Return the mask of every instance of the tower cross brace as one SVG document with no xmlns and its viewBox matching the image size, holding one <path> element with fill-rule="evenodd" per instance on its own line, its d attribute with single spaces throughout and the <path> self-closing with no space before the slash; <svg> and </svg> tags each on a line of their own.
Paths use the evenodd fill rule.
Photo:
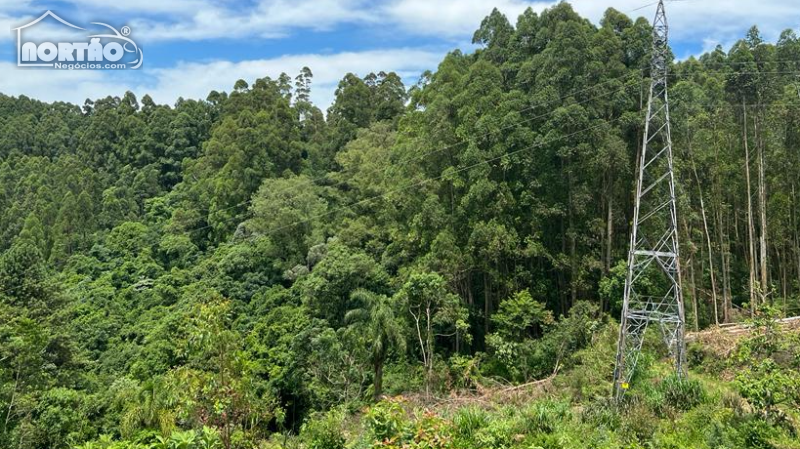
<svg viewBox="0 0 800 449">
<path fill-rule="evenodd" d="M 638 162 L 638 173 L 634 213 L 624 292 L 624 298 L 614 377 L 614 396 L 620 400 L 633 379 L 646 331 L 650 324 L 656 324 L 675 364 L 675 371 L 679 377 L 685 376 L 684 310 L 681 283 L 675 188 L 668 94 L 668 66 L 670 54 L 668 46 L 668 26 L 663 0 L 659 0 L 653 27 L 653 50 L 650 67 L 651 81 L 643 143 Z"/>
</svg>

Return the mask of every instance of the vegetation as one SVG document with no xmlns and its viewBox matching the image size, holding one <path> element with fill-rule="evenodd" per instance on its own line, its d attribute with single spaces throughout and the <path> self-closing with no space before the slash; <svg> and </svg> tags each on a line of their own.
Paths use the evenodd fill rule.
<svg viewBox="0 0 800 449">
<path fill-rule="evenodd" d="M 0 448 L 304 448 L 796 448 L 800 426 L 800 355 L 797 335 L 781 333 L 770 319 L 800 311 L 800 38 L 787 30 L 775 44 L 762 41 L 756 28 L 732 47 L 671 64 L 671 94 L 688 326 L 694 329 L 750 317 L 759 331 L 722 354 L 707 347 L 691 347 L 691 380 L 672 379 L 656 344 L 648 344 L 633 388 L 622 406 L 608 401 L 631 217 L 635 162 L 641 145 L 651 26 L 610 9 L 597 27 L 561 3 L 539 14 L 526 10 L 513 25 L 496 10 L 479 25 L 472 55 L 454 51 L 408 90 L 394 72 L 344 77 L 326 115 L 309 101 L 313 73 L 237 82 L 230 93 L 212 91 L 204 101 L 181 100 L 169 107 L 129 93 L 76 105 L 0 95 Z"/>
</svg>

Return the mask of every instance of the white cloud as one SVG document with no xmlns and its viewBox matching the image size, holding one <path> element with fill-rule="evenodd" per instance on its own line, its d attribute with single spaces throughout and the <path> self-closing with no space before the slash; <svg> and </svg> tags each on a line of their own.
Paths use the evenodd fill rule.
<svg viewBox="0 0 800 449">
<path fill-rule="evenodd" d="M 125 1 L 89 0 L 67 0 L 80 9 L 93 11 L 102 10 L 129 12 L 142 12 L 150 14 L 168 13 L 171 14 L 186 15 L 198 10 L 211 7 L 213 3 L 206 0 L 147 0 Z"/>
<path fill-rule="evenodd" d="M 684 0 L 677 2 L 670 2 L 666 5 L 673 38 L 682 41 L 693 40 L 701 42 L 705 39 L 726 42 L 742 37 L 742 33 L 752 25 L 758 25 L 766 38 L 773 40 L 786 28 L 800 28 L 800 2 L 783 0 L 738 0 L 734 2 L 727 0 Z M 480 21 L 496 7 L 507 16 L 513 25 L 516 19 L 528 6 L 538 12 L 557 3 L 557 1 L 486 0 L 443 0 L 434 2 L 429 0 L 396 0 L 384 6 L 388 19 L 412 33 L 446 37 L 467 37 L 479 27 Z M 645 0 L 574 0 L 570 2 L 578 13 L 598 24 L 607 9 L 611 7 L 633 16 L 642 16 L 651 19 L 655 12 L 655 5 L 643 6 L 652 3 Z"/>
<path fill-rule="evenodd" d="M 135 19 L 131 21 L 141 38 L 148 41 L 169 40 L 202 40 L 224 38 L 242 38 L 246 37 L 277 38 L 284 37 L 292 29 L 326 30 L 338 25 L 348 23 L 372 23 L 378 21 L 373 11 L 364 4 L 364 0 L 263 0 L 254 7 L 237 9 L 226 6 L 206 4 L 201 6 L 178 9 L 182 14 L 169 21 L 155 22 L 151 20 Z M 95 2 L 100 0 L 78 0 L 83 1 Z M 158 0 L 146 0 L 147 3 Z"/>
<path fill-rule="evenodd" d="M 0 12 L 6 11 L 20 10 L 24 10 L 30 7 L 31 1 L 29 0 L 0 0 Z"/>
<path fill-rule="evenodd" d="M 248 6 L 232 1 L 196 0 L 144 0 L 109 2 L 105 0 L 68 0 L 81 15 L 91 14 L 94 21 L 106 14 L 127 14 L 129 24 L 135 26 L 138 39 L 153 41 L 164 40 L 199 40 L 248 37 L 279 38 L 299 29 L 324 30 L 337 26 L 366 24 L 392 28 L 414 35 L 430 36 L 459 41 L 469 38 L 486 15 L 495 7 L 507 15 L 512 23 L 528 6 L 537 11 L 554 4 L 556 0 L 342 0 L 257 0 Z M 667 7 L 674 39 L 700 41 L 707 39 L 725 42 L 738 37 L 751 25 L 758 24 L 767 39 L 775 39 L 784 28 L 800 28 L 800 2 L 788 0 L 684 0 L 669 3 Z M 609 6 L 633 15 L 653 16 L 655 5 L 642 8 L 649 0 L 572 0 L 573 7 L 580 13 L 597 23 Z M 0 0 L 0 28 L 10 23 L 20 23 L 13 18 L 40 13 L 30 0 Z M 0 32 L 0 41 L 9 37 Z"/>
<path fill-rule="evenodd" d="M 92 21 L 103 20 L 103 15 L 128 15 L 127 23 L 136 29 L 137 38 L 143 41 L 184 40 L 199 40 L 252 37 L 273 38 L 283 37 L 293 29 L 325 30 L 340 24 L 375 22 L 377 18 L 369 0 L 261 0 L 248 7 L 235 2 L 215 2 L 211 0 L 145 0 L 110 2 L 103 0 L 65 0 L 74 6 L 74 13 Z M 0 30 L 6 30 L 25 22 L 25 17 L 40 15 L 44 10 L 31 4 L 29 0 L 0 0 Z M 0 41 L 11 39 L 11 34 L 0 31 Z"/>
<path fill-rule="evenodd" d="M 152 70 L 157 81 L 149 91 L 156 102 L 172 103 L 179 95 L 190 98 L 205 98 L 211 90 L 230 91 L 236 79 L 243 79 L 249 82 L 265 76 L 275 79 L 283 72 L 293 77 L 298 73 L 303 66 L 308 66 L 313 71 L 312 100 L 324 110 L 332 102 L 337 84 L 347 72 L 352 72 L 364 77 L 368 72 L 394 71 L 404 77 L 406 82 L 414 82 L 422 71 L 436 66 L 442 57 L 442 52 L 426 51 L 411 49 L 394 49 L 390 50 L 339 53 L 330 55 L 308 54 L 285 56 L 278 58 L 238 62 L 220 61 L 208 63 L 182 63 L 173 68 Z"/>
<path fill-rule="evenodd" d="M 508 17 L 512 24 L 516 23 L 516 18 L 529 7 L 533 8 L 537 12 L 557 2 L 529 2 L 517 0 L 497 0 L 493 1 L 479 0 L 444 0 L 440 1 L 420 0 L 399 0 L 385 6 L 384 11 L 389 19 L 407 30 L 418 34 L 440 36 L 455 38 L 471 37 L 472 33 L 479 27 L 482 19 L 491 13 L 492 9 L 496 8 Z"/>
<path fill-rule="evenodd" d="M 758 25 L 764 37 L 774 41 L 785 28 L 800 28 L 800 3 L 792 0 L 715 0 L 682 0 L 666 3 L 666 7 L 672 39 L 679 41 L 693 41 L 701 43 L 705 40 L 720 42 L 729 42 L 743 37 L 743 32 L 753 25 Z M 633 16 L 643 16 L 650 21 L 655 13 L 655 5 L 632 12 L 647 3 L 646 0 L 610 0 L 599 2 L 595 0 L 577 0 L 572 3 L 576 11 L 597 23 L 607 8 L 612 7 Z"/>
<path fill-rule="evenodd" d="M 0 62 L 0 71 L 3 75 L 0 79 L 0 92 L 7 95 L 24 95 L 45 101 L 68 101 L 82 105 L 87 97 L 96 98 L 110 95 L 120 95 L 125 92 L 126 86 L 115 83 L 112 79 L 111 72 L 89 71 L 78 71 L 19 68 L 13 62 Z"/>
<path fill-rule="evenodd" d="M 283 71 L 293 77 L 305 66 L 310 67 L 314 75 L 312 90 L 312 99 L 323 111 L 332 102 L 338 81 L 349 71 L 363 76 L 370 72 L 385 71 L 394 71 L 401 75 L 407 83 L 414 82 L 422 71 L 436 66 L 441 59 L 442 52 L 411 49 L 391 49 L 379 51 L 349 52 L 329 55 L 311 54 L 284 56 L 278 58 L 237 62 L 221 61 L 206 63 L 185 62 L 169 68 L 153 69 L 144 69 L 134 72 L 95 71 L 66 71 L 19 69 L 12 63 L 0 62 L 0 70 L 5 76 L 0 77 L 0 91 L 8 95 L 24 95 L 47 101 L 59 100 L 82 104 L 86 98 L 98 98 L 110 95 L 121 96 L 127 89 L 135 92 L 139 97 L 149 93 L 157 103 L 172 104 L 178 97 L 204 99 L 211 90 L 230 91 L 236 79 L 244 79 L 250 83 L 255 79 L 267 76 L 276 79 Z M 141 78 L 150 78 L 152 82 L 142 83 Z"/>
<path fill-rule="evenodd" d="M 1 42 L 13 39 L 14 33 L 11 31 L 15 24 L 15 19 L 7 15 L 0 13 L 0 42 Z"/>
</svg>

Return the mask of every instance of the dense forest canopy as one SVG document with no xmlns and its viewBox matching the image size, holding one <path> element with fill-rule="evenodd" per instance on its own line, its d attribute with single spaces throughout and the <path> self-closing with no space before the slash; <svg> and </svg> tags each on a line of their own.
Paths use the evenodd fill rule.
<svg viewBox="0 0 800 449">
<path fill-rule="evenodd" d="M 396 73 L 344 76 L 326 114 L 309 101 L 313 72 L 236 82 L 231 92 L 212 92 L 202 101 L 180 99 L 171 107 L 129 93 L 76 105 L 0 95 L 0 448 L 141 447 L 170 438 L 174 447 L 267 447 L 269 436 L 305 432 L 326 435 L 327 421 L 306 419 L 344 403 L 354 409 L 385 393 L 420 392 L 431 395 L 474 386 L 468 379 L 478 375 L 511 383 L 526 383 L 578 363 L 573 355 L 594 343 L 620 312 L 632 214 L 635 165 L 642 143 L 651 33 L 649 22 L 609 9 L 598 26 L 577 15 L 566 2 L 537 14 L 528 9 L 512 23 L 496 10 L 483 20 L 473 39 L 480 48 L 471 54 L 453 51 L 408 90 Z M 800 41 L 790 29 L 775 43 L 765 42 L 755 27 L 735 45 L 671 64 L 670 83 L 687 327 L 695 330 L 747 316 L 766 305 L 792 316 L 800 311 Z M 208 446 L 176 446 L 175 438 L 196 438 Z"/>
</svg>

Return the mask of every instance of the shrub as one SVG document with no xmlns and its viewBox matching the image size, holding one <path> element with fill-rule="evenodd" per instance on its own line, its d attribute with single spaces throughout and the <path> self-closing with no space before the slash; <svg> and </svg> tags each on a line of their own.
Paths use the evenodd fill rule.
<svg viewBox="0 0 800 449">
<path fill-rule="evenodd" d="M 687 365 L 693 370 L 699 372 L 718 375 L 723 372 L 728 365 L 728 358 L 720 354 L 719 351 L 704 342 L 693 342 L 687 345 Z"/>
<path fill-rule="evenodd" d="M 476 432 L 475 437 L 476 448 L 497 448 L 499 449 L 511 447 L 517 434 L 516 427 L 511 419 L 499 415 L 489 421 L 487 426 L 480 429 Z"/>
<path fill-rule="evenodd" d="M 449 425 L 446 421 L 433 412 L 426 411 L 416 417 L 413 440 L 410 445 L 403 447 L 412 449 L 445 449 L 452 448 L 452 437 Z"/>
<path fill-rule="evenodd" d="M 609 397 L 599 397 L 590 402 L 582 409 L 581 416 L 581 421 L 588 424 L 592 424 L 599 427 L 604 427 L 610 430 L 619 428 L 621 421 L 619 411 L 614 399 Z"/>
<path fill-rule="evenodd" d="M 480 376 L 480 367 L 483 356 L 479 354 L 472 357 L 456 354 L 450 358 L 450 371 L 453 378 L 453 385 L 458 388 L 474 388 Z"/>
<path fill-rule="evenodd" d="M 434 413 L 429 411 L 425 411 L 416 415 L 412 425 L 408 427 L 408 432 L 402 432 L 398 435 L 392 438 L 388 438 L 373 444 L 373 447 L 385 449 L 447 449 L 454 448 L 452 435 L 449 423 Z"/>
<path fill-rule="evenodd" d="M 741 443 L 743 447 L 757 449 L 773 449 L 776 447 L 770 443 L 770 440 L 777 436 L 778 432 L 772 427 L 763 421 L 757 420 L 748 420 L 740 426 Z"/>
<path fill-rule="evenodd" d="M 752 369 L 746 370 L 740 373 L 736 380 L 739 392 L 752 406 L 766 417 L 775 417 L 780 415 L 778 407 L 783 406 L 797 406 L 800 401 L 800 382 L 797 372 L 780 368 L 770 359 L 766 359 Z"/>
<path fill-rule="evenodd" d="M 641 443 L 651 440 L 654 433 L 658 426 L 658 420 L 651 410 L 642 402 L 635 400 L 631 400 L 628 404 L 621 421 L 621 428 L 624 434 L 628 439 L 632 439 Z"/>
<path fill-rule="evenodd" d="M 306 441 L 308 449 L 344 449 L 346 444 L 346 439 L 343 433 L 342 428 L 344 417 L 342 411 L 335 409 L 323 414 L 319 413 L 312 414 L 301 429 L 301 434 Z"/>
<path fill-rule="evenodd" d="M 560 422 L 569 418 L 570 414 L 570 410 L 568 404 L 560 402 L 548 401 L 540 401 L 533 404 L 524 411 L 524 416 L 526 420 L 526 431 L 531 432 L 540 432 L 549 433 L 554 431 Z"/>
<path fill-rule="evenodd" d="M 459 409 L 453 416 L 454 431 L 457 437 L 467 440 L 472 440 L 478 431 L 488 425 L 490 421 L 490 416 L 486 411 L 477 407 L 472 406 Z"/>
<path fill-rule="evenodd" d="M 379 402 L 372 406 L 367 412 L 364 419 L 366 426 L 374 437 L 376 441 L 380 442 L 396 440 L 400 438 L 407 432 L 408 422 L 405 412 L 400 404 L 401 400 L 398 398 L 394 399 L 390 398 Z"/>
<path fill-rule="evenodd" d="M 681 378 L 673 375 L 666 378 L 656 386 L 656 394 L 660 403 L 655 409 L 658 412 L 663 412 L 663 407 L 667 407 L 674 410 L 684 411 L 689 410 L 704 402 L 706 399 L 705 391 L 699 381 L 689 378 Z"/>
</svg>

